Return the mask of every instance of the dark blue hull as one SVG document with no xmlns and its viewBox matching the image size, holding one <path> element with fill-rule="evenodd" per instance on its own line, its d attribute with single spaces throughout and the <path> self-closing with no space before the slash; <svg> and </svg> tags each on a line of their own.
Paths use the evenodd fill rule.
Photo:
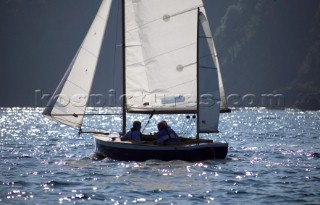
<svg viewBox="0 0 320 205">
<path fill-rule="evenodd" d="M 152 159 L 167 161 L 175 160 L 192 161 L 198 161 L 220 159 L 225 159 L 228 152 L 228 143 L 222 143 L 218 142 L 210 143 L 202 143 L 198 144 L 166 146 L 153 145 L 140 143 L 130 143 L 116 142 L 104 139 L 100 137 L 95 137 L 96 152 L 105 156 L 112 159 L 123 161 L 144 161 Z"/>
</svg>

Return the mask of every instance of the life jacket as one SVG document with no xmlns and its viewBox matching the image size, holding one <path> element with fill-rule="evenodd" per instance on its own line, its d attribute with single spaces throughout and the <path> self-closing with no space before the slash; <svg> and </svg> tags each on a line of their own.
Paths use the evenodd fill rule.
<svg viewBox="0 0 320 205">
<path fill-rule="evenodd" d="M 140 142 L 142 138 L 142 132 L 141 134 L 140 130 L 137 130 L 133 128 L 131 128 L 130 135 L 130 140 L 133 141 L 133 135 L 132 137 L 134 131 L 135 132 L 139 132 Z"/>
<path fill-rule="evenodd" d="M 176 135 L 174 131 L 169 128 L 168 128 L 161 132 L 165 132 L 165 134 L 162 134 L 164 135 L 159 138 L 161 139 L 157 139 L 157 143 L 160 144 L 177 144 L 175 143 L 179 142 L 178 136 Z"/>
</svg>

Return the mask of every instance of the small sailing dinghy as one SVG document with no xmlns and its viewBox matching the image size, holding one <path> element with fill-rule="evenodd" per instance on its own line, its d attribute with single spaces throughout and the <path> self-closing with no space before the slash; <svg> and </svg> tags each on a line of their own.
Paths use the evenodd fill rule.
<svg viewBox="0 0 320 205">
<path fill-rule="evenodd" d="M 228 112 L 218 60 L 211 32 L 202 0 L 122 0 L 123 64 L 123 93 L 125 97 L 122 100 L 122 133 L 126 133 L 126 113 L 131 113 L 155 115 L 159 114 L 193 114 L 196 118 L 196 137 L 191 139 L 181 135 L 178 143 L 171 145 L 157 145 L 153 135 L 144 135 L 141 142 L 121 141 L 119 135 L 94 132 L 94 140 L 96 147 L 96 152 L 112 159 L 130 161 L 143 161 L 151 159 L 197 161 L 215 159 L 224 159 L 228 151 L 228 142 L 216 142 L 210 139 L 200 139 L 204 133 L 218 133 L 219 112 Z M 112 0 L 103 0 L 96 16 L 81 46 L 44 111 L 43 114 L 58 122 L 77 128 L 81 128 L 87 105 L 80 102 L 87 101 L 89 96 L 110 11 Z"/>
</svg>

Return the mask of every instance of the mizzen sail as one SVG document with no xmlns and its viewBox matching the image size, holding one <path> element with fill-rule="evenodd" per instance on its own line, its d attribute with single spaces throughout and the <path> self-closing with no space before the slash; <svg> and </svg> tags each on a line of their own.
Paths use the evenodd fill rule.
<svg viewBox="0 0 320 205">
<path fill-rule="evenodd" d="M 67 125 L 74 127 L 81 127 L 89 96 L 94 76 L 105 31 L 105 29 L 108 19 L 111 6 L 112 0 L 103 0 L 96 16 L 82 44 L 64 76 L 53 95 L 48 104 L 43 112 L 43 114 L 55 120 Z"/>
<path fill-rule="evenodd" d="M 220 66 L 219 62 L 218 57 L 213 39 L 212 34 L 209 23 L 208 21 L 206 12 L 204 8 L 202 8 L 200 9 L 201 13 L 200 17 L 201 21 L 201 25 L 203 29 L 205 35 L 208 42 L 208 45 L 210 49 L 212 59 L 213 59 L 215 66 L 217 70 L 219 86 L 220 98 L 220 109 L 222 112 L 227 110 L 229 109 L 227 103 L 224 87 L 223 83 L 223 79 L 222 79 Z"/>
<path fill-rule="evenodd" d="M 199 8 L 199 38 L 198 43 L 199 47 L 198 49 L 199 55 L 198 59 L 199 91 L 198 123 L 198 133 L 213 133 L 218 132 L 219 117 L 220 107 L 219 103 L 220 99 L 219 85 L 218 82 L 219 77 L 218 72 L 218 64 L 209 25 L 206 16 L 204 8 Z"/>
</svg>

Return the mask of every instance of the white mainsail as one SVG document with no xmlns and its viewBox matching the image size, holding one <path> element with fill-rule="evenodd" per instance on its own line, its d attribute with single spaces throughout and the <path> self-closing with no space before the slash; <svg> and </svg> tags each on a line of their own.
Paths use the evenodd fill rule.
<svg viewBox="0 0 320 205">
<path fill-rule="evenodd" d="M 167 113 L 177 112 L 181 113 L 196 112 L 197 106 L 197 40 L 198 8 L 203 6 L 203 2 L 199 0 L 185 1 L 187 0 L 125 0 L 125 73 L 126 107 L 129 112 L 144 112 Z"/>
<path fill-rule="evenodd" d="M 80 128 L 83 120 L 83 115 L 84 115 L 95 72 L 106 27 L 112 2 L 112 0 L 103 0 L 96 16 L 81 46 L 60 83 L 57 88 L 45 109 L 43 114 L 57 121 L 70 126 Z"/>
</svg>

